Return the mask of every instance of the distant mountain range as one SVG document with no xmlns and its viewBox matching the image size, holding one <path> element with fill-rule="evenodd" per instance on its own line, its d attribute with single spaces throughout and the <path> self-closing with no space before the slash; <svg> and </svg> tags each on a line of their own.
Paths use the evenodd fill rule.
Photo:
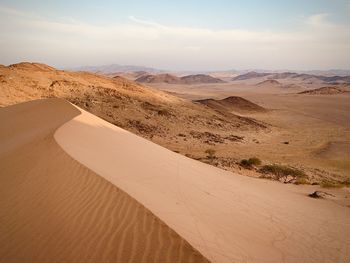
<svg viewBox="0 0 350 263">
<path fill-rule="evenodd" d="M 119 72 L 132 72 L 136 71 L 155 72 L 160 72 L 163 70 L 159 70 L 154 68 L 142 66 L 129 65 L 109 64 L 111 65 L 93 66 L 84 66 L 80 67 L 70 68 L 67 70 L 78 71 L 84 71 L 96 73 L 102 73 L 107 74 Z"/>
<path fill-rule="evenodd" d="M 239 70 L 232 69 L 228 70 L 196 71 L 190 71 L 168 70 L 160 69 L 149 67 L 143 66 L 131 65 L 109 64 L 111 65 L 91 66 L 86 66 L 71 68 L 67 68 L 67 70 L 78 71 L 85 71 L 97 73 L 101 73 L 108 74 L 120 72 L 126 72 L 143 71 L 151 73 L 160 73 L 164 72 L 171 73 L 175 75 L 188 75 L 203 74 L 214 75 L 219 73 L 229 75 L 240 75 L 248 73 L 253 72 L 261 74 L 278 74 L 290 73 L 301 74 L 330 77 L 331 76 L 350 76 L 350 70 L 341 69 L 319 70 L 271 70 L 261 69 Z"/>
<path fill-rule="evenodd" d="M 195 84 L 216 83 L 222 83 L 226 82 L 218 78 L 215 78 L 209 75 L 201 74 L 189 75 L 181 77 L 178 77 L 174 75 L 168 74 L 158 74 L 154 75 L 148 74 L 149 75 L 144 75 L 136 79 L 136 82 L 143 83 L 158 83 L 179 84 Z"/>
<path fill-rule="evenodd" d="M 291 72 L 275 73 L 266 73 L 252 72 L 248 72 L 248 73 L 240 75 L 237 76 L 232 78 L 232 81 L 238 81 L 254 79 L 261 78 L 265 78 L 269 80 L 284 79 L 299 79 L 303 81 L 310 80 L 318 80 L 329 83 L 334 82 L 341 82 L 350 83 L 350 76 L 322 76 L 318 75 L 306 74 L 305 73 L 301 74 Z"/>
</svg>

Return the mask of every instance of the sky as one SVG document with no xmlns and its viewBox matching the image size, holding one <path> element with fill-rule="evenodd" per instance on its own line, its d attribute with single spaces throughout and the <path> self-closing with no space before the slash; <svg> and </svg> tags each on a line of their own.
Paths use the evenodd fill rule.
<svg viewBox="0 0 350 263">
<path fill-rule="evenodd" d="M 55 67 L 64 68 L 113 64 L 146 66 L 171 70 L 217 70 L 240 69 L 264 69 L 279 70 L 286 69 L 301 70 L 350 69 L 350 0 L 296 0 L 290 1 L 278 0 L 248 0 L 242 1 L 230 0 L 177 0 L 119 1 L 65 0 L 57 1 L 45 0 L 0 0 L 0 64 L 6 65 L 23 61 L 41 62 Z"/>
</svg>

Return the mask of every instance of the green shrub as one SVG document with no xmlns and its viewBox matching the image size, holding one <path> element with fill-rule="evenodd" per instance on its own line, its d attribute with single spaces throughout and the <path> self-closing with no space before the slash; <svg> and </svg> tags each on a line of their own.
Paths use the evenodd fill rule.
<svg viewBox="0 0 350 263">
<path fill-rule="evenodd" d="M 302 177 L 300 178 L 301 177 L 297 178 L 295 182 L 294 183 L 298 185 L 306 184 L 310 184 L 310 183 L 307 179 L 307 178 Z"/>
<path fill-rule="evenodd" d="M 242 159 L 244 160 L 241 160 L 240 164 L 243 166 L 250 166 L 249 161 L 246 159 Z"/>
<path fill-rule="evenodd" d="M 168 117 L 173 115 L 169 112 L 169 111 L 165 109 L 158 110 L 157 114 L 161 116 L 165 116 Z"/>
<path fill-rule="evenodd" d="M 258 158 L 254 157 L 252 158 L 247 159 L 249 160 L 245 159 L 241 160 L 240 164 L 245 167 L 252 167 L 254 165 L 259 165 L 261 164 L 261 160 Z"/>
<path fill-rule="evenodd" d="M 350 179 L 348 179 L 346 180 L 341 182 L 341 184 L 342 184 L 347 187 L 350 187 Z"/>
<path fill-rule="evenodd" d="M 254 157 L 249 159 L 248 158 L 248 162 L 252 165 L 261 165 L 261 163 L 262 163 L 260 159 L 256 157 Z"/>
<path fill-rule="evenodd" d="M 345 184 L 337 182 L 327 181 L 325 180 L 321 182 L 320 185 L 323 188 L 341 188 L 346 186 Z"/>
<path fill-rule="evenodd" d="M 274 175 L 276 180 L 282 180 L 285 182 L 295 181 L 296 179 L 301 180 L 301 178 L 307 179 L 307 175 L 302 171 L 298 169 L 282 165 L 272 164 L 274 165 L 267 165 L 263 166 L 260 170 L 260 172 L 267 174 L 272 174 Z M 289 176 L 290 177 L 292 178 L 288 181 L 287 181 Z"/>
</svg>

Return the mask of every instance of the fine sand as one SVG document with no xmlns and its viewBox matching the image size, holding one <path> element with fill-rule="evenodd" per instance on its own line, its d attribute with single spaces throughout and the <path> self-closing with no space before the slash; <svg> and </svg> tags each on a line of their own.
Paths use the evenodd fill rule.
<svg viewBox="0 0 350 263">
<path fill-rule="evenodd" d="M 59 145 L 72 157 L 132 196 L 178 233 L 210 260 L 216 262 L 350 262 L 350 209 L 327 200 L 313 199 L 306 195 L 319 188 L 315 186 L 307 186 L 285 185 L 275 182 L 241 176 L 218 169 L 175 153 L 104 121 L 82 110 L 82 113 L 60 127 L 54 136 Z M 105 213 L 110 212 L 106 208 Z"/>
<path fill-rule="evenodd" d="M 0 109 L 0 262 L 115 262 L 203 262 L 207 261 L 200 253 L 141 204 L 121 190 L 67 155 L 53 138 L 54 131 L 67 121 L 80 114 L 79 110 L 64 100 L 52 99 L 25 103 Z M 104 156 L 94 152 L 97 159 Z"/>
</svg>

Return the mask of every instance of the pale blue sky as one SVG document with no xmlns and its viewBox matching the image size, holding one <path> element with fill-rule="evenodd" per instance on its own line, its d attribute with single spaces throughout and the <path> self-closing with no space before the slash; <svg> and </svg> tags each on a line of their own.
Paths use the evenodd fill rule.
<svg viewBox="0 0 350 263">
<path fill-rule="evenodd" d="M 213 0 L 147 1 L 78 1 L 0 0 L 0 64 L 8 64 L 24 60 L 37 61 L 60 67 L 69 67 L 83 65 L 97 65 L 113 63 L 122 64 L 135 64 L 170 69 L 187 70 L 263 68 L 274 69 L 311 69 L 350 68 L 350 0 L 344 0 L 244 1 Z"/>
</svg>

